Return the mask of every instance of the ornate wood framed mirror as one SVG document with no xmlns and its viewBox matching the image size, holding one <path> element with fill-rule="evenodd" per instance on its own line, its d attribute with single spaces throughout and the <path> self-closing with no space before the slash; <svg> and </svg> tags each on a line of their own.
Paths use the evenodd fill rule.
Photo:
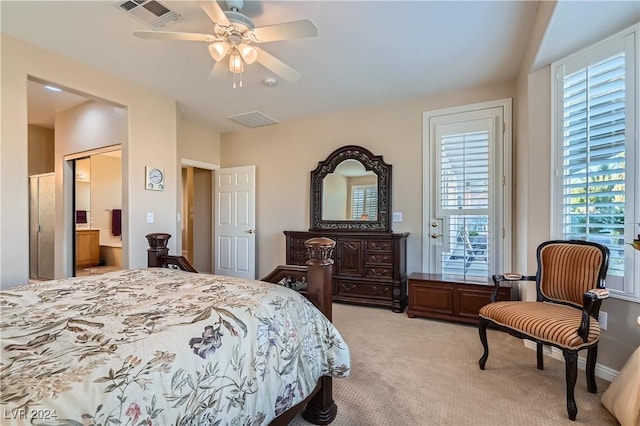
<svg viewBox="0 0 640 426">
<path fill-rule="evenodd" d="M 319 162 L 317 168 L 311 172 L 311 231 L 329 230 L 336 231 L 366 231 L 391 232 L 391 178 L 392 166 L 384 162 L 381 156 L 374 155 L 367 149 L 354 145 L 348 145 L 340 148 L 331 153 L 326 160 Z"/>
</svg>

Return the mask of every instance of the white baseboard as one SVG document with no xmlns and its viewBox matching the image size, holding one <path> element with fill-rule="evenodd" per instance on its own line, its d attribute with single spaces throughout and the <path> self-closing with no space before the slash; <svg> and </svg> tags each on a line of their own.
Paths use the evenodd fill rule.
<svg viewBox="0 0 640 426">
<path fill-rule="evenodd" d="M 611 368 L 598 363 L 596 363 L 595 372 L 596 376 L 608 381 L 611 382 L 618 376 L 619 372 Z M 550 357 L 561 361 L 564 363 L 564 357 L 561 350 L 557 348 L 549 346 L 544 346 L 543 354 Z M 536 343 L 527 339 L 523 340 L 524 346 L 536 352 Z M 586 357 L 578 356 L 578 368 L 584 371 L 586 364 Z"/>
</svg>

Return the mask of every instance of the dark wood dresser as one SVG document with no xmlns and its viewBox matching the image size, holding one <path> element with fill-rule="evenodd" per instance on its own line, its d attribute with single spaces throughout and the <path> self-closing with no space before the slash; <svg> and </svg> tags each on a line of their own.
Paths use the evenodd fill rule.
<svg viewBox="0 0 640 426">
<path fill-rule="evenodd" d="M 423 317 L 478 325 L 480 308 L 490 302 L 490 297 L 494 289 L 493 282 L 477 282 L 458 280 L 450 278 L 444 278 L 440 275 L 425 273 L 412 273 L 408 279 L 408 303 L 407 316 L 412 317 Z M 498 300 L 505 301 L 512 300 L 513 289 L 506 283 L 499 289 Z"/>
<path fill-rule="evenodd" d="M 304 242 L 311 237 L 323 236 L 336 240 L 333 271 L 333 301 L 346 302 L 356 304 L 391 308 L 395 312 L 403 312 L 407 304 L 406 245 L 407 233 L 368 232 L 294 231 L 284 231 L 286 238 L 286 264 L 304 265 L 308 258 Z"/>
</svg>

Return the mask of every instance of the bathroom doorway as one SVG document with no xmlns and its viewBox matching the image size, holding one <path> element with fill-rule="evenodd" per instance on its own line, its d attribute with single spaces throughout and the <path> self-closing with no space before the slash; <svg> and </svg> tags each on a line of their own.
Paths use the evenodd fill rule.
<svg viewBox="0 0 640 426">
<path fill-rule="evenodd" d="M 75 227 L 75 260 L 74 264 L 75 276 L 95 275 L 122 269 L 122 171 L 121 150 L 118 146 L 116 149 L 107 150 L 103 149 L 85 156 L 71 160 L 75 171 L 74 188 L 74 215 L 73 219 Z"/>
</svg>

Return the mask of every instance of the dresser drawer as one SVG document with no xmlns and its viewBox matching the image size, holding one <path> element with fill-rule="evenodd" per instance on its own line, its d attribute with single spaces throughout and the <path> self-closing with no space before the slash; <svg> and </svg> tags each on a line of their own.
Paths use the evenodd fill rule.
<svg viewBox="0 0 640 426">
<path fill-rule="evenodd" d="M 389 265 L 389 266 L 393 264 L 393 254 L 391 253 L 388 254 L 384 253 L 379 253 L 375 254 L 366 254 L 366 264 L 370 266 L 385 265 Z"/>
<path fill-rule="evenodd" d="M 392 275 L 393 270 L 392 267 L 382 267 L 376 266 L 372 267 L 368 266 L 365 269 L 365 276 L 372 278 L 391 278 L 393 274 Z"/>
<path fill-rule="evenodd" d="M 297 238 L 295 237 L 291 239 L 291 249 L 294 250 L 301 250 L 306 252 L 306 248 L 304 244 L 305 242 L 308 238 Z"/>
<path fill-rule="evenodd" d="M 357 297 L 364 296 L 368 298 L 376 298 L 387 299 L 392 296 L 392 284 L 368 283 L 353 281 L 348 281 L 336 280 L 336 291 L 338 295 L 345 296 L 350 296 Z"/>
<path fill-rule="evenodd" d="M 290 254 L 291 258 L 290 259 L 290 263 L 296 265 L 305 265 L 307 260 L 308 260 L 308 253 L 306 249 L 304 250 L 292 250 Z"/>
<path fill-rule="evenodd" d="M 366 249 L 367 253 L 374 252 L 392 252 L 393 248 L 393 242 L 389 240 L 367 240 L 366 243 Z"/>
</svg>

